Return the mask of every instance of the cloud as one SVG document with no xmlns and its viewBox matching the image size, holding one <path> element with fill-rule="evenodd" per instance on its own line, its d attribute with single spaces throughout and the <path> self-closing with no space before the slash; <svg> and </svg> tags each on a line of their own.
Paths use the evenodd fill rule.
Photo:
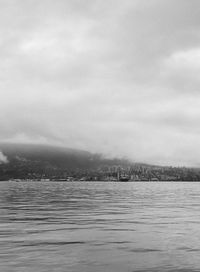
<svg viewBox="0 0 200 272">
<path fill-rule="evenodd" d="M 34 142 L 55 144 L 97 152 L 102 152 L 107 155 L 126 156 L 134 160 L 160 164 L 191 165 L 198 165 L 200 153 L 199 130 L 198 126 L 200 118 L 199 72 L 200 66 L 200 37 L 199 33 L 200 23 L 200 3 L 195 0 L 162 0 L 126 0 L 85 0 L 84 4 L 79 0 L 43 0 L 12 1 L 0 0 L 0 92 L 1 96 L 0 107 L 0 141 Z"/>
<path fill-rule="evenodd" d="M 0 150 L 0 164 L 4 163 L 8 163 L 8 159 L 7 156 L 5 156 Z"/>
<path fill-rule="evenodd" d="M 199 81 L 200 63 L 200 49 L 198 46 L 197 48 L 193 48 L 186 50 L 181 50 L 174 53 L 170 56 L 164 60 L 164 62 L 162 74 L 164 81 L 164 83 L 177 91 L 188 93 L 194 93 L 198 94 L 199 92 L 200 80 Z"/>
</svg>

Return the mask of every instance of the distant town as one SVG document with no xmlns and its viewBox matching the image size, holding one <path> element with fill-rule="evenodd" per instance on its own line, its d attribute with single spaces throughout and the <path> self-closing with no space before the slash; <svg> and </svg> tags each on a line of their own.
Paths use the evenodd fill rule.
<svg viewBox="0 0 200 272">
<path fill-rule="evenodd" d="M 118 165 L 114 166 L 104 166 L 97 169 L 77 169 L 73 170 L 65 169 L 50 169 L 52 168 L 41 169 L 35 172 L 33 171 L 26 171 L 29 169 L 21 169 L 21 171 L 16 171 L 15 174 L 9 173 L 4 180 L 12 180 L 17 181 L 21 180 L 28 181 L 89 181 L 111 181 L 115 182 L 124 181 L 133 181 L 131 182 L 147 181 L 145 182 L 152 181 L 156 182 L 159 181 L 200 181 L 200 169 L 190 168 L 165 167 L 157 166 L 143 165 L 135 164 L 135 165 L 124 167 Z M 6 174 L 5 170 L 3 174 Z"/>
<path fill-rule="evenodd" d="M 67 148 L 56 147 L 41 145 L 15 144 L 0 144 L 1 159 L 0 166 L 0 181 L 6 181 L 10 180 L 19 181 L 83 181 L 107 181 L 118 182 L 122 181 L 141 182 L 139 181 L 147 182 L 151 181 L 155 182 L 162 181 L 200 181 L 200 168 L 175 167 L 169 166 L 162 166 L 138 163 L 133 163 L 132 161 L 125 159 L 112 159 L 106 158 L 102 155 L 98 154 L 93 154 L 86 151 L 75 150 Z"/>
</svg>

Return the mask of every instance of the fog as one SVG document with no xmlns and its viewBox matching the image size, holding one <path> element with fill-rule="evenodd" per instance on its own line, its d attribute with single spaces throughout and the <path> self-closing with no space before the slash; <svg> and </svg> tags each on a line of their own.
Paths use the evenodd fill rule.
<svg viewBox="0 0 200 272">
<path fill-rule="evenodd" d="M 195 0 L 124 0 L 55 0 L 28 0 L 24 1 L 16 0 L 9 1 L 0 0 L 0 133 L 0 141 L 27 143 L 38 143 L 63 146 L 102 153 L 106 156 L 126 157 L 141 162 L 181 166 L 199 166 L 200 150 L 199 124 L 200 118 L 200 81 L 199 77 L 200 69 L 200 2 Z"/>
</svg>

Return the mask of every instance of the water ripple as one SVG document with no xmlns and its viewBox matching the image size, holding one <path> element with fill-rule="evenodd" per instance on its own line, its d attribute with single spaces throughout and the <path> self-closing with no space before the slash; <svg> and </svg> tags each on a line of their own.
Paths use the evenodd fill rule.
<svg viewBox="0 0 200 272">
<path fill-rule="evenodd" d="M 36 182 L 22 183 L 8 182 L 0 182 L 0 271 L 8 272 L 12 271 L 17 272 L 25 271 L 32 272 L 55 271 L 64 272 L 68 271 L 73 272 L 158 272 L 195 272 L 200 271 L 199 248 L 200 241 L 199 216 L 200 183 L 155 183 L 147 182 L 143 183 L 81 182 L 54 182 L 48 183 Z"/>
</svg>

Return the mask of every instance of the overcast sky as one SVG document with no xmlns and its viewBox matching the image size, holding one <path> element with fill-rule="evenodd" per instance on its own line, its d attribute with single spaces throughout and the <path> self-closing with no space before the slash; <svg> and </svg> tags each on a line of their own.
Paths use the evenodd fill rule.
<svg viewBox="0 0 200 272">
<path fill-rule="evenodd" d="M 200 0 L 194 0 L 23 0 L 0 0 L 0 140 L 5 141 L 42 143 L 63 145 L 68 147 L 103 153 L 107 156 L 127 156 L 135 161 L 168 165 L 200 166 Z"/>
</svg>

